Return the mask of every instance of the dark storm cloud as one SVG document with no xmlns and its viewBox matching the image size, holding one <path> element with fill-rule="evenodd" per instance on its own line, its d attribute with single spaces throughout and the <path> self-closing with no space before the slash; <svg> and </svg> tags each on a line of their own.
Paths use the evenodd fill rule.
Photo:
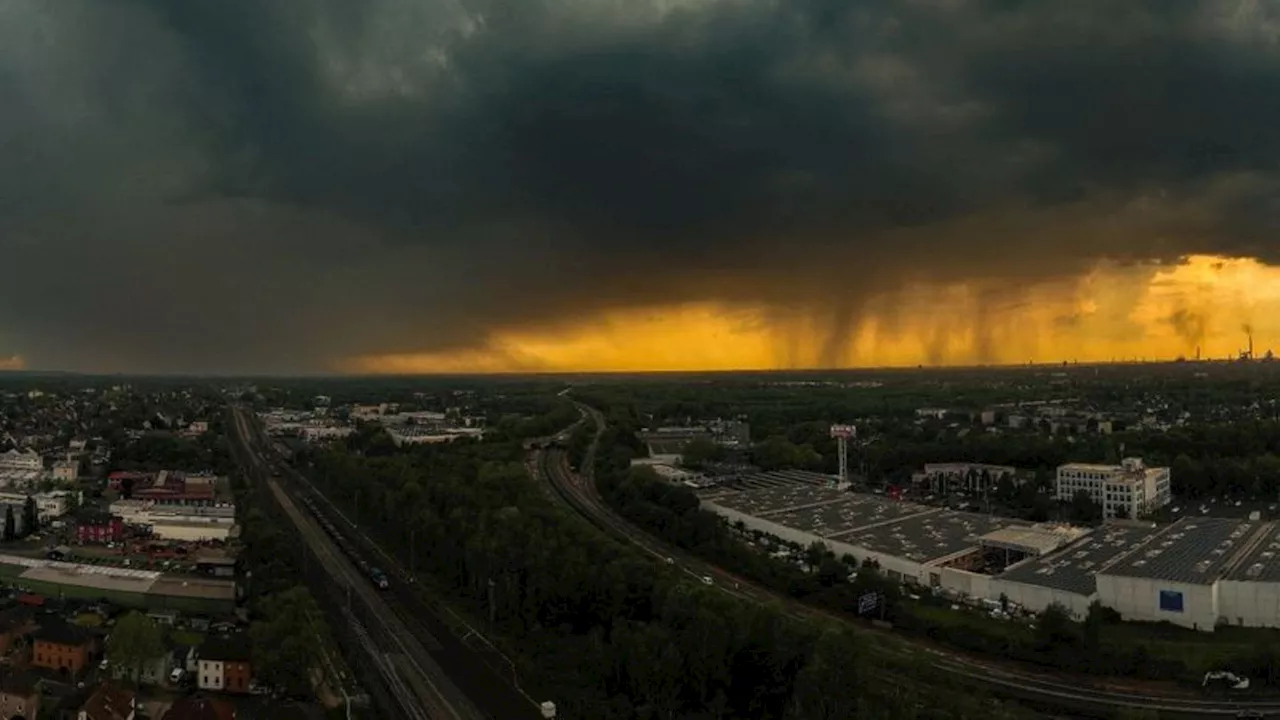
<svg viewBox="0 0 1280 720">
<path fill-rule="evenodd" d="M 582 0 L 219 2 L 10 0 L 0 11 L 0 355 L 19 351 L 33 364 L 117 369 L 290 370 L 325 368 L 346 354 L 481 346 L 491 329 L 627 306 L 702 299 L 768 304 L 781 317 L 799 314 L 829 323 L 823 360 L 837 363 L 869 298 L 910 281 L 1036 282 L 1080 273 L 1100 258 L 1138 260 L 1205 251 L 1276 258 L 1280 101 L 1280 19 L 1273 3 L 1181 0 L 1040 2 L 692 0 L 665 12 L 655 3 Z M 980 306 L 998 309 L 1010 299 L 992 289 Z"/>
</svg>

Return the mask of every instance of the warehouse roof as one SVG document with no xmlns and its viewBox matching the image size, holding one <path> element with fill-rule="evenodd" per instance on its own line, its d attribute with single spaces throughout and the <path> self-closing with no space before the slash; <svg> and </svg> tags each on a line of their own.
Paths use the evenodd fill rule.
<svg viewBox="0 0 1280 720">
<path fill-rule="evenodd" d="M 872 551 L 923 563 L 949 556 L 977 546 L 981 536 L 1000 528 L 1019 524 L 1006 518 L 946 510 L 937 510 L 910 516 L 882 525 L 863 528 L 831 538 Z"/>
<path fill-rule="evenodd" d="M 937 514 L 939 510 L 915 504 L 882 499 L 874 495 L 843 493 L 843 499 L 838 502 L 769 513 L 764 516 L 773 522 L 828 538 L 839 539 L 843 535 L 859 529 L 891 522 L 905 518 L 926 513 Z"/>
<path fill-rule="evenodd" d="M 1258 523 L 1233 519 L 1188 517 L 1168 526 L 1137 551 L 1119 560 L 1106 568 L 1102 574 L 1125 577 L 1153 579 L 1189 584 L 1211 584 L 1221 576 L 1229 562 L 1258 528 Z"/>
<path fill-rule="evenodd" d="M 826 503 L 838 503 L 850 497 L 849 493 L 832 489 L 807 485 L 790 485 L 782 487 L 718 495 L 713 501 L 720 506 L 755 516 L 762 516 L 792 509 Z"/>
<path fill-rule="evenodd" d="M 1050 588 L 1086 596 L 1092 595 L 1096 590 L 1096 574 L 1109 563 L 1139 547 L 1158 532 L 1155 528 L 1116 526 L 1106 526 L 1077 542 L 1054 553 L 1017 564 L 1000 576 L 1003 580 Z"/>
<path fill-rule="evenodd" d="M 826 487 L 835 479 L 831 476 L 802 470 L 779 470 L 719 478 L 721 482 L 718 488 L 727 490 L 744 491 L 801 486 Z"/>
<path fill-rule="evenodd" d="M 1228 580 L 1266 582 L 1280 582 L 1280 564 L 1277 560 L 1280 555 L 1280 523 L 1267 523 L 1255 537 L 1256 542 L 1242 559 L 1230 569 L 1224 577 Z"/>
</svg>

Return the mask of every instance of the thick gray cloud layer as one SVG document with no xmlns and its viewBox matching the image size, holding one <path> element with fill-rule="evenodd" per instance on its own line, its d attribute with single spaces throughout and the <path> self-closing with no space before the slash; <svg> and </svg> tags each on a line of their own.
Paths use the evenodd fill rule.
<svg viewBox="0 0 1280 720">
<path fill-rule="evenodd" d="M 105 370 L 276 371 L 321 369 L 348 355 L 481 346 L 493 328 L 574 317 L 608 308 L 701 299 L 768 303 L 783 317 L 799 313 L 830 323 L 827 361 L 836 362 L 867 298 L 913 280 L 1038 280 L 1071 276 L 1101 258 L 1164 259 L 1201 251 L 1279 259 L 1280 3 L 1261 0 L 1074 0 L 1068 4 L 1009 0 L 405 0 L 191 1 L 8 0 L 0 11 L 0 357 L 19 352 L 33 365 Z"/>
</svg>

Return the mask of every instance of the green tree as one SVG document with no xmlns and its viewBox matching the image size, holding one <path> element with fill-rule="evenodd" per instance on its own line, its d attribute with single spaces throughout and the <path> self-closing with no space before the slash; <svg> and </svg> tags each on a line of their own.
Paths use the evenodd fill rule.
<svg viewBox="0 0 1280 720">
<path fill-rule="evenodd" d="M 692 468 L 700 468 L 708 463 L 720 460 L 724 454 L 723 448 L 709 438 L 696 438 L 685 445 L 681 452 L 682 465 Z"/>
<path fill-rule="evenodd" d="M 1036 630 L 1036 637 L 1039 644 L 1046 649 L 1052 649 L 1073 645 L 1079 637 L 1077 629 L 1071 619 L 1069 612 L 1060 604 L 1055 603 L 1048 606 L 1038 619 Z"/>
<path fill-rule="evenodd" d="M 164 648 L 161 630 L 151 619 L 137 611 L 132 611 L 119 619 L 106 642 L 107 657 L 113 664 L 127 672 L 128 676 L 136 680 L 147 662 L 163 654 Z"/>
<path fill-rule="evenodd" d="M 1069 510 L 1072 521 L 1081 524 L 1098 523 L 1103 518 L 1103 508 L 1093 500 L 1087 491 L 1081 490 L 1075 493 L 1070 502 Z"/>
<path fill-rule="evenodd" d="M 799 720 L 840 720 L 859 717 L 859 708 L 864 689 L 859 681 L 863 679 L 861 647 L 847 629 L 828 629 L 819 637 L 807 662 L 796 678 L 792 702 L 787 717 Z"/>
<path fill-rule="evenodd" d="M 29 535 L 35 532 L 39 528 L 38 515 L 38 510 L 35 498 L 29 495 L 25 501 L 23 507 L 23 535 Z"/>
<path fill-rule="evenodd" d="M 268 684 L 301 694 L 313 689 L 313 671 L 321 660 L 323 649 L 323 636 L 328 635 L 322 615 L 313 598 L 305 587 L 297 586 L 263 598 L 259 608 L 261 620 L 252 624 L 250 630 L 255 674 Z"/>
</svg>

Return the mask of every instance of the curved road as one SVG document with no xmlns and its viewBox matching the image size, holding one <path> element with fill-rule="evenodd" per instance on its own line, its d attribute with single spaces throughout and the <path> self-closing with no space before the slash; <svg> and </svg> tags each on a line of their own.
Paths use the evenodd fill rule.
<svg viewBox="0 0 1280 720">
<path fill-rule="evenodd" d="M 1280 717 L 1280 701 L 1220 701 L 1187 696 L 1156 696 L 1085 687 L 1047 675 L 1031 673 L 991 663 L 979 662 L 928 645 L 898 634 L 888 633 L 903 643 L 909 643 L 936 656 L 933 667 L 963 682 L 983 684 L 995 695 L 1030 701 L 1040 706 L 1061 708 L 1061 712 L 1083 712 L 1095 717 L 1110 717 L 1124 709 L 1156 711 L 1161 718 L 1199 718 Z M 757 585 L 669 545 L 625 520 L 610 508 L 596 490 L 593 475 L 595 449 L 605 426 L 602 412 L 578 402 L 579 409 L 596 425 L 596 434 L 582 464 L 582 474 L 573 473 L 563 450 L 535 451 L 534 460 L 538 479 L 549 484 L 554 493 L 579 514 L 608 534 L 628 542 L 696 578 L 711 578 L 723 591 L 750 601 L 780 604 L 790 616 L 809 618 L 821 617 L 846 622 L 850 620 Z M 859 624 L 860 631 L 881 632 Z"/>
</svg>

